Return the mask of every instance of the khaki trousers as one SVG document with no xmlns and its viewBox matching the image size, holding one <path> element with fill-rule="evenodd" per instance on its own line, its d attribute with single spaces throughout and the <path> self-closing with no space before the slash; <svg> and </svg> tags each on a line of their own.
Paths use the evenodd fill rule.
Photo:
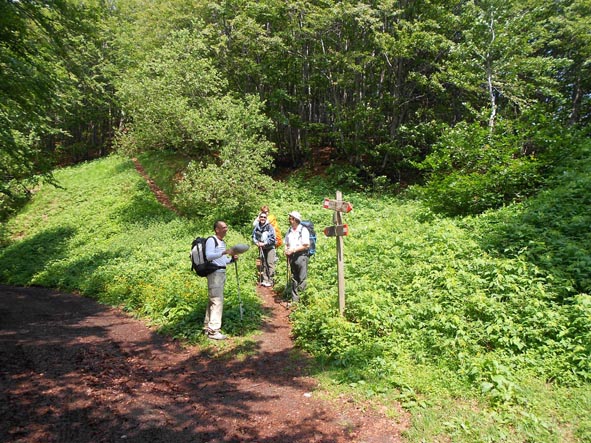
<svg viewBox="0 0 591 443">
<path fill-rule="evenodd" d="M 213 331 L 221 330 L 222 322 L 224 295 L 224 289 L 226 278 L 226 272 L 223 268 L 212 273 L 207 276 L 208 284 L 208 293 L 209 299 L 204 321 L 204 328 Z"/>
</svg>

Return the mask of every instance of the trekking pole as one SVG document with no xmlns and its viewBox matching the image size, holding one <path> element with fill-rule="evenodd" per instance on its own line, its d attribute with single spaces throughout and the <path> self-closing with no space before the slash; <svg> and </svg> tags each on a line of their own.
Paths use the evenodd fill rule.
<svg viewBox="0 0 591 443">
<path fill-rule="evenodd" d="M 263 250 L 261 246 L 259 246 L 259 259 L 260 263 L 259 272 L 259 285 L 262 285 L 264 279 L 263 276 L 265 268 L 265 263 Z"/>
<path fill-rule="evenodd" d="M 289 299 L 290 294 L 290 290 L 289 289 L 292 283 L 291 280 L 291 275 L 290 256 L 288 255 L 286 256 L 287 260 L 287 276 L 285 290 L 285 297 Z"/>
<path fill-rule="evenodd" d="M 237 292 L 239 301 L 239 305 L 240 319 L 242 322 L 243 318 L 243 311 L 244 313 L 243 307 L 243 303 L 241 298 L 240 291 L 239 279 L 237 261 L 234 261 L 235 267 L 236 276 L 237 284 Z"/>
</svg>

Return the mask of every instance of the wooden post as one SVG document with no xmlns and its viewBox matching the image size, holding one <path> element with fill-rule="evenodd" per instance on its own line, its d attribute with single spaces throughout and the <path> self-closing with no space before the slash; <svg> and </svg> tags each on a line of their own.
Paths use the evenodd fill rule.
<svg viewBox="0 0 591 443">
<path fill-rule="evenodd" d="M 335 211 L 333 214 L 333 226 L 325 227 L 324 233 L 327 237 L 336 236 L 337 266 L 338 288 L 339 313 L 344 316 L 345 304 L 345 288 L 344 265 L 344 246 L 343 237 L 349 234 L 348 226 L 343 224 L 342 216 L 342 212 L 350 212 L 354 207 L 348 202 L 342 201 L 342 192 L 336 191 L 336 200 L 324 199 L 323 208 Z"/>
<path fill-rule="evenodd" d="M 337 264 L 338 288 L 339 311 L 342 316 L 344 314 L 345 306 L 345 288 L 344 265 L 344 245 L 343 236 L 338 235 L 336 238 Z M 334 212 L 336 225 L 342 225 L 342 215 L 340 211 Z M 336 193 L 336 201 L 342 201 L 342 193 L 338 190 Z"/>
</svg>

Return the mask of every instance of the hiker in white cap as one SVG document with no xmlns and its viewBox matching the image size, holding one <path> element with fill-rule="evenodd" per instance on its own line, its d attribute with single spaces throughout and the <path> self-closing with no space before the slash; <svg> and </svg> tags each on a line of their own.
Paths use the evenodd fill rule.
<svg viewBox="0 0 591 443">
<path fill-rule="evenodd" d="M 300 213 L 296 211 L 289 212 L 289 222 L 290 226 L 285 239 L 285 252 L 291 272 L 291 303 L 297 303 L 300 299 L 300 293 L 306 289 L 307 270 L 309 257 L 308 252 L 310 244 L 310 235 L 308 229 L 301 224 L 302 217 Z"/>
</svg>

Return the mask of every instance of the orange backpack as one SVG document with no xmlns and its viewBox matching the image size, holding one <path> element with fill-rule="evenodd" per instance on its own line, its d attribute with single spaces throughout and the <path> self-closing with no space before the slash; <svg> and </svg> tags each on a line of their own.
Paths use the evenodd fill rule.
<svg viewBox="0 0 591 443">
<path fill-rule="evenodd" d="M 268 214 L 268 221 L 273 227 L 275 231 L 275 235 L 276 241 L 274 246 L 279 247 L 283 245 L 283 240 L 282 236 L 281 231 L 279 228 L 277 220 L 275 216 L 270 214 Z"/>
</svg>

